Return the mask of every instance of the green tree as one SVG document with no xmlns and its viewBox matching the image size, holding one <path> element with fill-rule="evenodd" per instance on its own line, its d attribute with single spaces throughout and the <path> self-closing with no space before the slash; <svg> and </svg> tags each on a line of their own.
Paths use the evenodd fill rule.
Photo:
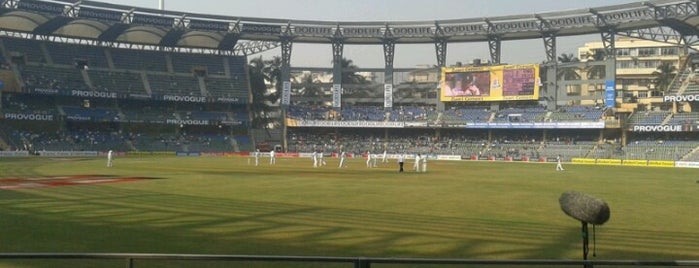
<svg viewBox="0 0 699 268">
<path fill-rule="evenodd" d="M 250 109 L 252 116 L 252 120 L 251 124 L 253 128 L 266 128 L 271 123 L 279 124 L 278 120 L 271 115 L 278 110 L 274 105 L 279 99 L 281 92 L 281 81 L 280 60 L 276 59 L 264 61 L 261 56 L 251 60 L 248 66 L 249 77 L 250 81 L 250 87 L 252 98 L 250 102 Z M 273 84 L 276 90 L 268 90 L 268 84 Z"/>
<path fill-rule="evenodd" d="M 342 72 L 342 84 L 364 84 L 368 83 L 365 77 L 358 74 L 359 67 L 354 64 L 352 60 L 344 58 L 341 60 Z"/>
<path fill-rule="evenodd" d="M 588 79 L 603 79 L 606 75 L 606 69 L 604 65 L 593 65 L 586 68 L 587 76 Z M 596 49 L 588 59 L 588 61 L 598 62 L 599 61 L 604 61 L 606 58 L 606 53 L 601 49 Z"/>
<path fill-rule="evenodd" d="M 579 68 L 570 66 L 559 66 L 557 76 L 558 79 L 569 80 L 580 80 L 581 77 L 579 73 Z M 558 58 L 559 63 L 575 63 L 580 62 L 578 58 L 573 56 L 573 54 L 568 54 L 562 53 Z"/>
<path fill-rule="evenodd" d="M 654 75 L 653 83 L 657 91 L 662 91 L 667 93 L 669 89 L 671 84 L 677 73 L 677 68 L 673 64 L 668 62 L 665 62 L 660 65 L 657 68 L 652 74 Z"/>
<path fill-rule="evenodd" d="M 369 86 L 370 82 L 363 76 L 359 74 L 359 67 L 355 65 L 351 59 L 342 58 L 341 63 L 342 70 L 341 77 L 341 82 L 346 90 L 349 96 L 356 97 L 363 97 L 370 96 L 373 89 Z"/>
<path fill-rule="evenodd" d="M 298 83 L 299 88 L 299 95 L 308 98 L 308 102 L 314 104 L 318 103 L 318 104 L 322 103 L 323 99 L 323 92 L 322 88 L 318 82 L 314 80 L 312 74 L 305 74 L 301 79 L 300 83 Z"/>
</svg>

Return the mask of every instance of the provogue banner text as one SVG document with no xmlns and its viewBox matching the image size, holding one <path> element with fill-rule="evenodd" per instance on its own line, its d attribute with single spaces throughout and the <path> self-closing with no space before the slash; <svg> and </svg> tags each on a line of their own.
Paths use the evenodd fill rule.
<svg viewBox="0 0 699 268">
<path fill-rule="evenodd" d="M 663 97 L 663 101 L 666 102 L 692 102 L 699 101 L 699 95 L 667 95 Z"/>
<path fill-rule="evenodd" d="M 54 119 L 54 115 L 52 114 L 43 114 L 21 113 L 13 113 L 9 112 L 4 114 L 4 118 L 8 120 L 19 120 L 40 121 L 53 121 Z"/>
<path fill-rule="evenodd" d="M 681 132 L 694 131 L 695 127 L 692 125 L 686 124 L 684 125 L 634 125 L 631 129 L 631 131 L 636 132 Z"/>
</svg>

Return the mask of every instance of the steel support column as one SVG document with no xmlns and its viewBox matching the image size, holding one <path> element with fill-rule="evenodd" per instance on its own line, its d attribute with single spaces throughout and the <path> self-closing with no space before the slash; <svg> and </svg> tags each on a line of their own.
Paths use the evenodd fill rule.
<svg viewBox="0 0 699 268">
<path fill-rule="evenodd" d="M 601 36 L 604 48 L 605 56 L 607 58 L 615 58 L 615 33 L 616 33 L 613 28 L 608 28 L 606 29 L 602 29 L 601 32 Z"/>
<path fill-rule="evenodd" d="M 501 37 L 498 35 L 490 35 L 488 38 L 489 49 L 490 53 L 490 60 L 492 64 L 498 64 L 500 63 L 501 55 Z"/>
<path fill-rule="evenodd" d="M 287 37 L 283 37 L 281 44 L 281 78 L 282 82 L 286 82 L 290 81 L 290 63 L 293 43 L 291 38 Z"/>
<path fill-rule="evenodd" d="M 436 52 L 437 64 L 440 67 L 445 67 L 446 65 L 447 47 L 448 43 L 446 38 L 436 38 L 435 41 L 435 48 Z"/>
<path fill-rule="evenodd" d="M 555 33 L 543 33 L 542 36 L 543 39 L 546 56 L 547 62 L 550 63 L 555 63 L 557 60 L 556 41 L 556 37 Z"/>
</svg>

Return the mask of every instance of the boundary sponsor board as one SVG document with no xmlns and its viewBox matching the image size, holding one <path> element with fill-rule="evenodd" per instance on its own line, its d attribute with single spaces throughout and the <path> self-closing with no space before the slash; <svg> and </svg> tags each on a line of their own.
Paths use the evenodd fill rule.
<svg viewBox="0 0 699 268">
<path fill-rule="evenodd" d="M 538 64 L 525 64 L 523 65 L 509 65 L 474 67 L 468 67 L 442 68 L 442 75 L 440 95 L 440 100 L 448 102 L 455 101 L 492 101 L 515 100 L 538 100 L 539 96 L 539 87 L 540 81 L 539 74 L 540 70 Z"/>
<path fill-rule="evenodd" d="M 620 159 L 597 159 L 596 163 L 599 165 L 620 165 L 622 164 L 622 160 Z"/>
<path fill-rule="evenodd" d="M 623 160 L 622 163 L 622 165 L 627 166 L 646 166 L 648 165 L 648 161 L 646 160 Z"/>
<path fill-rule="evenodd" d="M 130 152 L 126 152 L 126 155 L 131 156 L 174 156 L 175 154 L 175 152 L 169 151 L 154 151 L 150 152 L 138 151 L 132 151 Z"/>
<path fill-rule="evenodd" d="M 680 161 L 678 161 L 676 162 L 675 163 L 675 167 L 684 168 L 699 168 L 699 162 Z"/>
<path fill-rule="evenodd" d="M 99 156 L 99 152 L 95 151 L 38 151 L 37 153 L 42 157 L 94 157 Z"/>
<path fill-rule="evenodd" d="M 592 165 L 596 164 L 597 159 L 583 158 L 572 158 L 571 161 L 571 163 L 588 164 L 592 164 Z"/>
<path fill-rule="evenodd" d="M 200 152 L 176 152 L 175 155 L 178 156 L 196 157 L 202 156 Z"/>
<path fill-rule="evenodd" d="M 29 152 L 27 151 L 0 151 L 0 157 L 24 157 L 29 156 Z"/>
<path fill-rule="evenodd" d="M 675 167 L 675 162 L 673 161 L 654 160 L 649 160 L 648 162 L 648 166 L 657 167 Z"/>
</svg>

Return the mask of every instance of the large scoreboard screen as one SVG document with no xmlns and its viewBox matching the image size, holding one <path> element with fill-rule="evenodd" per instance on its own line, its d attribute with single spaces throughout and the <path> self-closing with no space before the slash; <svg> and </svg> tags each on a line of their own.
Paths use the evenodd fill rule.
<svg viewBox="0 0 699 268">
<path fill-rule="evenodd" d="M 442 75 L 440 101 L 493 101 L 516 100 L 537 100 L 539 97 L 539 65 L 533 64 L 528 64 L 524 65 L 508 65 L 473 67 L 456 67 L 442 68 Z"/>
</svg>

